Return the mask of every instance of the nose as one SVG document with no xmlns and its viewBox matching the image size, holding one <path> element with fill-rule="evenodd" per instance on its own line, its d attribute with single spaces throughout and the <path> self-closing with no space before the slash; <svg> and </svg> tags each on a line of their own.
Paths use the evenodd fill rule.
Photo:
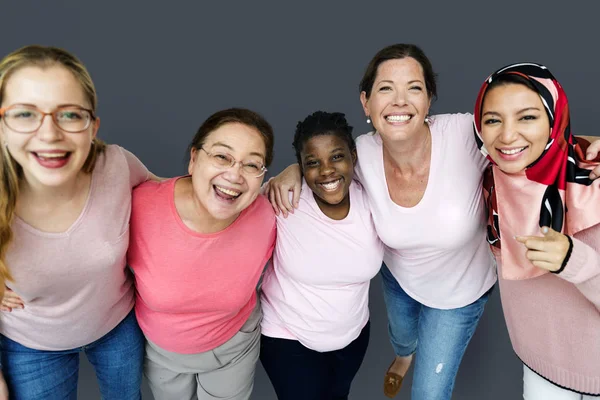
<svg viewBox="0 0 600 400">
<path fill-rule="evenodd" d="M 397 105 L 401 106 L 406 104 L 406 92 L 403 90 L 396 90 L 394 94 L 394 101 L 395 105 Z"/>
<path fill-rule="evenodd" d="M 241 169 L 242 167 L 242 163 L 238 161 L 232 166 L 227 169 L 223 174 L 224 178 L 233 183 L 239 183 L 243 182 L 243 177 Z"/>
<path fill-rule="evenodd" d="M 509 121 L 504 121 L 499 129 L 501 130 L 499 136 L 500 141 L 505 144 L 510 144 L 514 142 L 518 136 L 517 125 Z"/>
<path fill-rule="evenodd" d="M 41 124 L 36 133 L 37 137 L 41 140 L 47 142 L 51 142 L 59 140 L 62 138 L 63 133 L 55 124 L 53 120 L 51 115 L 43 115 Z"/>
<path fill-rule="evenodd" d="M 335 172 L 335 168 L 334 168 L 333 164 L 328 161 L 324 161 L 326 162 L 322 162 L 320 168 L 320 173 L 322 176 L 326 176 L 330 175 Z"/>
</svg>

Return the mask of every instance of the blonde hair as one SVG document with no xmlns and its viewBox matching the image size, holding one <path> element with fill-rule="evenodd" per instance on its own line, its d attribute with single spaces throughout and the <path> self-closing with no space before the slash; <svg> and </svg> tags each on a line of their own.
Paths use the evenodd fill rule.
<svg viewBox="0 0 600 400">
<path fill-rule="evenodd" d="M 23 67 L 34 66 L 42 68 L 46 68 L 58 65 L 68 69 L 79 82 L 90 104 L 90 108 L 95 112 L 97 105 L 97 97 L 95 87 L 87 69 L 75 56 L 60 48 L 34 45 L 30 45 L 19 49 L 9 54 L 0 61 L 0 106 L 4 98 L 4 92 L 6 83 L 12 74 Z M 6 256 L 8 248 L 13 236 L 11 225 L 14 217 L 18 194 L 19 181 L 22 177 L 22 169 L 9 153 L 5 145 L 0 152 L 0 299 L 3 295 L 5 280 L 13 281 L 12 276 L 6 263 Z M 94 138 L 90 152 L 82 168 L 84 172 L 91 173 L 98 157 L 105 149 L 105 144 L 98 139 Z"/>
</svg>

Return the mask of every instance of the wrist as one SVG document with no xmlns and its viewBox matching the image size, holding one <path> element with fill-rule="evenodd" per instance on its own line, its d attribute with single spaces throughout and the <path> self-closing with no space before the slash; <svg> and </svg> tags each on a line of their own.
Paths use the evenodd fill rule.
<svg viewBox="0 0 600 400">
<path fill-rule="evenodd" d="M 552 273 L 557 274 L 561 273 L 565 268 L 571 256 L 573 248 L 573 242 L 569 235 L 565 235 L 569 242 L 569 247 L 565 257 L 559 269 L 555 271 L 551 271 Z"/>
</svg>

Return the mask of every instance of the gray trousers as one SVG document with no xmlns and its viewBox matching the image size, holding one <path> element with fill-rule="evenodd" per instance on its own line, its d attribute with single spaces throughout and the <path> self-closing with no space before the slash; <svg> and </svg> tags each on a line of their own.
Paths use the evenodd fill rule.
<svg viewBox="0 0 600 400">
<path fill-rule="evenodd" d="M 258 302 L 257 306 L 239 332 L 224 344 L 206 352 L 194 354 L 182 354 L 166 351 L 148 340 L 146 346 L 146 354 L 144 366 L 144 374 L 148 380 L 155 400 L 210 400 L 217 399 L 240 400 L 249 400 L 253 388 L 256 363 L 259 357 L 260 347 L 260 324 L 262 317 L 260 305 Z"/>
</svg>

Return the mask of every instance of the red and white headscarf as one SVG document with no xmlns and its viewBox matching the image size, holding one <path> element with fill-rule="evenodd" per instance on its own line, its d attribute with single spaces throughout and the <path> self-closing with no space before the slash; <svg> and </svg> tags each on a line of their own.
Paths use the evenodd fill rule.
<svg viewBox="0 0 600 400">
<path fill-rule="evenodd" d="M 487 78 L 480 90 L 475 107 L 474 119 L 476 140 L 481 151 L 492 163 L 484 176 L 484 192 L 488 210 L 488 242 L 501 250 L 503 279 L 529 279 L 548 272 L 536 267 L 527 259 L 525 246 L 515 240 L 513 236 L 540 236 L 540 227 L 547 226 L 568 236 L 600 223 L 600 182 L 594 184 L 589 178 L 590 171 L 597 163 L 585 162 L 585 149 L 589 144 L 581 139 L 579 144 L 571 134 L 568 101 L 562 87 L 545 66 L 533 63 L 519 63 L 502 68 Z M 504 74 L 515 74 L 529 81 L 536 90 L 540 97 L 550 121 L 551 132 L 545 149 L 538 159 L 519 174 L 506 174 L 495 165 L 481 139 L 481 118 L 483 101 L 489 85 Z"/>
</svg>

